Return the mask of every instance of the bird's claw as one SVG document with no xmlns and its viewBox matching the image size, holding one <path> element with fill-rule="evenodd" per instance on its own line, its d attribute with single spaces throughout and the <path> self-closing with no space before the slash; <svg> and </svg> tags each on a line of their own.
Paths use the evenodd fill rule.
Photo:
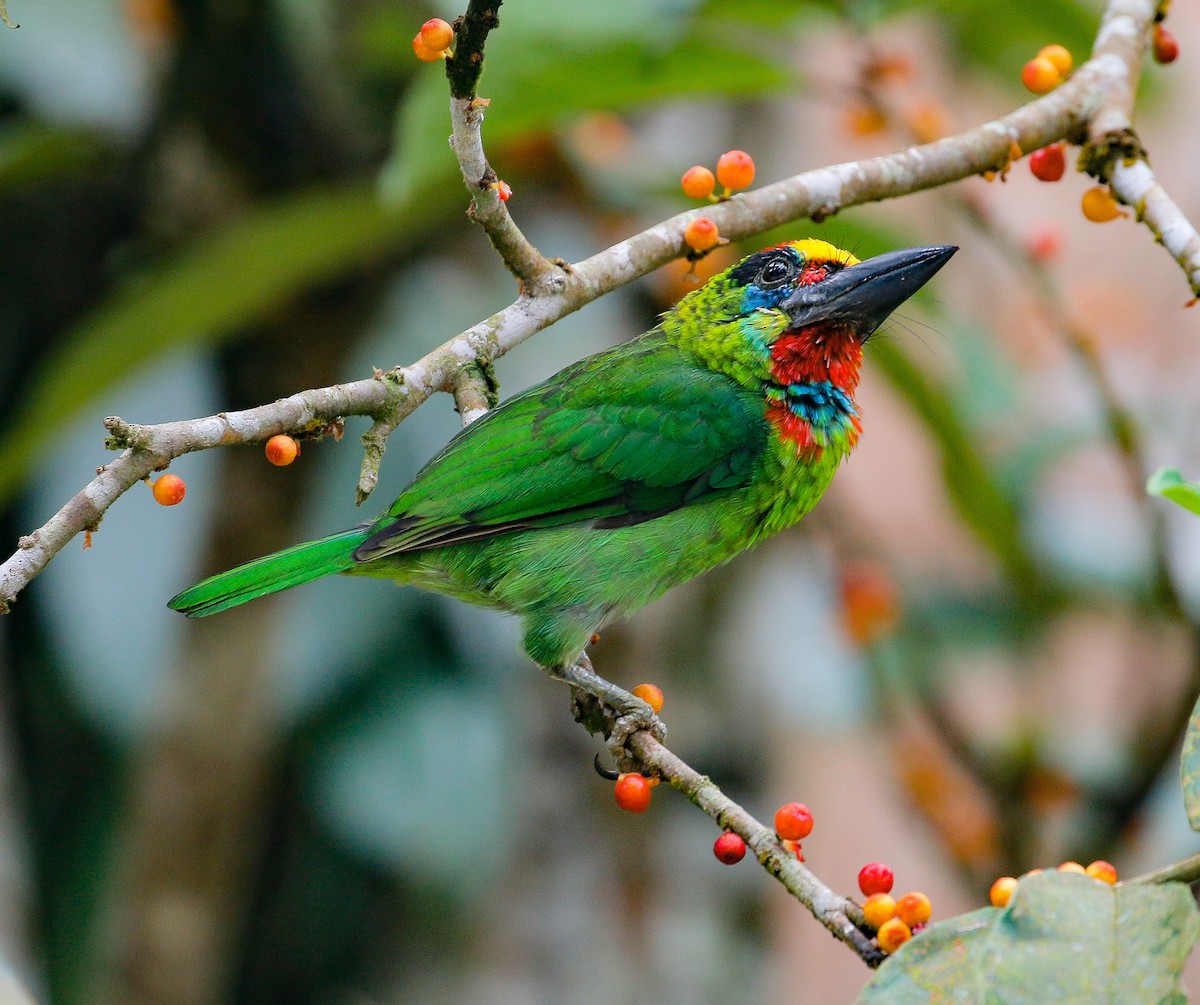
<svg viewBox="0 0 1200 1005">
<path fill-rule="evenodd" d="M 624 771 L 636 770 L 637 760 L 629 750 L 629 741 L 636 732 L 645 731 L 662 743 L 666 738 L 666 726 L 645 701 L 634 698 L 626 707 L 617 709 L 619 714 L 612 724 L 606 743 L 615 762 Z"/>
</svg>

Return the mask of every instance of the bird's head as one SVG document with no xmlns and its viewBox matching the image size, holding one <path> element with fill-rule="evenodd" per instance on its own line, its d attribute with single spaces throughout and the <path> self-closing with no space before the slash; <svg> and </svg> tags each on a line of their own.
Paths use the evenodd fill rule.
<svg viewBox="0 0 1200 1005">
<path fill-rule="evenodd" d="M 667 326 L 691 331 L 683 340 L 709 364 L 726 370 L 718 357 L 733 355 L 749 366 L 753 358 L 777 372 L 783 355 L 793 358 L 802 353 L 813 365 L 830 354 L 853 359 L 855 374 L 862 345 L 900 304 L 928 281 L 958 249 L 953 246 L 928 246 L 889 252 L 864 261 L 822 240 L 804 239 L 785 243 L 750 255 L 683 298 L 665 321 Z M 776 378 L 788 378 L 788 374 L 775 372 Z"/>
</svg>

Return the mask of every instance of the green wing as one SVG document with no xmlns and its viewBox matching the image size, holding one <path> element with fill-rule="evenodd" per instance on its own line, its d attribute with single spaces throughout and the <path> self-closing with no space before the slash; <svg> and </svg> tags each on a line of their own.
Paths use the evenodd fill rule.
<svg viewBox="0 0 1200 1005">
<path fill-rule="evenodd" d="M 655 331 L 586 359 L 512 398 L 464 430 L 418 474 L 354 554 L 359 562 L 536 528 L 577 525 L 600 529 L 632 525 L 749 483 L 768 436 L 762 400 L 727 377 L 689 361 Z"/>
</svg>

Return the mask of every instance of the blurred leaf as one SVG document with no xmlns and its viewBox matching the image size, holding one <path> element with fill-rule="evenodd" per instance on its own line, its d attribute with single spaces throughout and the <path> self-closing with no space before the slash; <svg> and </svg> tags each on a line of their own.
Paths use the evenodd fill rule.
<svg viewBox="0 0 1200 1005">
<path fill-rule="evenodd" d="M 1008 907 L 1002 910 L 988 908 L 936 924 L 905 945 L 881 967 L 858 999 L 859 1005 L 924 1005 L 936 1001 L 951 1001 L 965 1005 L 1097 1005 L 1101 1003 L 1185 1003 L 1179 973 L 1200 931 L 1200 915 L 1188 887 L 1182 884 L 1112 886 L 1073 873 L 1046 873 L 1022 879 Z"/>
<path fill-rule="evenodd" d="M 447 193 L 429 193 L 411 205 L 383 207 L 373 187 L 355 185 L 306 191 L 256 208 L 230 225 L 195 242 L 116 290 L 73 330 L 28 382 L 27 394 L 0 451 L 0 500 L 7 500 L 58 427 L 157 356 L 178 347 L 218 343 L 283 307 L 312 284 L 332 280 L 412 240 L 420 225 L 437 215 L 447 200 Z"/>
<path fill-rule="evenodd" d="M 79 174 L 92 169 L 104 160 L 108 150 L 97 135 L 80 130 L 55 127 L 23 121 L 0 130 L 0 190 L 11 189 L 37 182 L 50 177 Z"/>
<path fill-rule="evenodd" d="M 794 80 L 788 72 L 752 52 L 720 42 L 689 37 L 667 50 L 648 48 L 642 39 L 597 40 L 573 32 L 561 37 L 544 34 L 545 28 L 508 31 L 508 20 L 489 40 L 488 57 L 479 92 L 490 100 L 484 127 L 485 142 L 492 148 L 531 131 L 546 130 L 570 115 L 593 110 L 613 111 L 670 97 L 712 95 L 733 98 L 776 90 Z M 404 199 L 407 193 L 453 173 L 458 168 L 446 141 L 450 131 L 446 83 L 440 74 L 430 74 L 413 86 L 397 117 L 394 156 L 382 175 L 383 190 L 393 199 Z M 607 5 L 595 5 L 607 27 L 606 35 L 613 35 Z"/>
<path fill-rule="evenodd" d="M 1192 711 L 1184 738 L 1181 761 L 1181 776 L 1185 806 L 1189 822 L 1193 830 L 1200 831 L 1200 698 Z"/>
<path fill-rule="evenodd" d="M 1166 498 L 1195 513 L 1200 514 L 1200 484 L 1186 481 L 1177 469 L 1165 467 L 1155 472 L 1148 481 L 1146 491 L 1150 494 Z"/>
<path fill-rule="evenodd" d="M 11 21 L 7 12 L 5 0 L 0 0 L 0 21 L 10 28 L 19 27 Z"/>
</svg>

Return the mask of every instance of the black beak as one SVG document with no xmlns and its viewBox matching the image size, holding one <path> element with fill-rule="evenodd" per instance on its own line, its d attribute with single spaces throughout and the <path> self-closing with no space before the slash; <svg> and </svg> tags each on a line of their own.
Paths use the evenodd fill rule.
<svg viewBox="0 0 1200 1005">
<path fill-rule="evenodd" d="M 955 245 L 921 247 L 890 252 L 845 268 L 816 283 L 800 287 L 779 305 L 789 315 L 794 329 L 820 322 L 832 322 L 852 326 L 863 340 L 869 337 L 895 309 L 933 277 L 958 249 Z"/>
</svg>

